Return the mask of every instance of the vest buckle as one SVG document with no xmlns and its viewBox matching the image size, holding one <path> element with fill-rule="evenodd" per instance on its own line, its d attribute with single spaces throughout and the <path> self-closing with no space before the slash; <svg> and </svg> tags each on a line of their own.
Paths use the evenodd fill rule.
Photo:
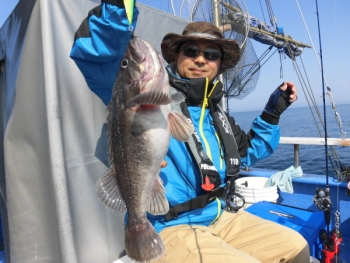
<svg viewBox="0 0 350 263">
<path fill-rule="evenodd" d="M 235 181 L 234 183 L 235 177 L 232 177 L 232 178 L 228 180 L 225 187 L 226 189 L 225 197 L 226 205 L 225 210 L 228 212 L 236 213 L 240 209 L 243 207 L 244 207 L 245 202 L 245 198 L 240 193 L 236 192 L 235 185 Z"/>
</svg>

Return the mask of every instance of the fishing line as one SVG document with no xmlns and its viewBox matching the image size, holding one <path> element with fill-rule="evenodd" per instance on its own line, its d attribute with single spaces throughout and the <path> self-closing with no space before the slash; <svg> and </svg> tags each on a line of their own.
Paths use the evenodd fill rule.
<svg viewBox="0 0 350 263">
<path fill-rule="evenodd" d="M 180 7 L 180 17 L 182 17 L 182 10 L 185 0 L 183 0 Z M 191 20 L 193 21 L 192 17 Z"/>
<path fill-rule="evenodd" d="M 321 119 L 321 114 L 316 104 L 315 98 L 311 86 L 308 76 L 306 73 L 306 70 L 302 59 L 300 56 L 299 60 L 300 59 L 304 72 L 305 77 L 307 81 L 308 85 L 306 85 L 305 81 L 296 62 L 294 63 L 293 61 L 293 66 L 295 67 L 300 83 L 302 78 L 304 85 L 305 85 L 310 98 L 312 101 L 314 105 L 314 109 L 316 112 L 318 116 L 323 128 L 324 128 L 324 124 L 322 118 Z M 333 170 L 337 175 L 339 173 L 338 172 L 337 168 L 341 166 L 341 165 L 338 154 L 337 153 L 334 146 L 330 144 L 330 150 L 332 151 L 333 159 L 331 157 L 329 153 L 328 156 L 327 156 L 332 166 Z M 310 104 L 308 97 L 306 96 L 306 98 L 314 120 L 320 136 L 322 136 L 322 134 L 313 111 Z M 303 84 L 301 82 L 301 86 L 304 92 L 305 95 L 305 90 Z M 310 94 L 311 91 L 312 97 Z M 327 137 L 329 137 L 328 135 L 327 133 Z M 335 162 L 336 164 L 333 163 Z"/>
<path fill-rule="evenodd" d="M 168 14 L 169 13 L 170 13 L 169 9 L 170 11 L 170 1 L 167 1 L 167 9 L 166 9 Z"/>
<path fill-rule="evenodd" d="M 319 40 L 320 54 L 321 67 L 322 81 L 322 92 L 323 92 L 322 96 L 323 104 L 324 122 L 324 126 L 325 136 L 324 135 L 325 143 L 325 151 L 326 171 L 326 191 L 328 190 L 329 193 L 329 184 L 328 163 L 328 157 L 327 159 L 328 154 L 328 150 L 327 129 L 326 109 L 325 100 L 325 88 L 323 60 L 322 51 L 321 33 L 320 30 L 319 10 L 318 7 L 318 0 L 315 0 L 316 4 L 316 10 L 318 29 Z M 330 209 L 331 203 L 328 210 L 324 211 L 325 215 L 327 232 L 328 236 L 329 236 L 330 213 L 331 207 Z"/>
<path fill-rule="evenodd" d="M 259 0 L 260 5 L 262 13 L 264 20 L 265 24 L 266 24 L 266 20 L 263 9 L 261 2 L 261 0 Z"/>
<path fill-rule="evenodd" d="M 329 147 L 332 153 L 332 156 L 326 155 L 331 163 L 333 170 L 338 177 L 339 182 L 339 175 L 341 168 L 341 163 L 338 155 L 335 149 L 332 145 Z M 313 103 L 313 108 L 316 112 L 319 118 L 319 120 L 324 130 L 325 126 L 318 108 L 316 103 L 314 94 L 307 76 L 302 58 L 300 57 L 301 62 L 304 70 L 304 73 L 308 81 L 307 89 L 309 96 Z M 327 89 L 327 94 L 329 97 L 332 107 L 335 112 L 336 120 L 340 129 L 341 135 L 344 140 L 347 133 L 342 130 L 342 126 L 340 117 L 336 110 L 336 107 L 329 88 L 327 82 L 326 78 L 323 74 L 323 79 L 326 85 Z M 299 0 L 295 0 L 297 5 L 302 19 L 312 45 L 312 48 L 315 54 L 320 70 L 322 70 L 321 64 L 311 37 L 298 1 Z M 322 135 L 312 109 L 308 100 L 308 96 L 305 96 L 309 105 L 310 110 L 312 114 L 317 128 L 321 137 Z M 303 90 L 305 95 L 306 95 L 304 88 Z M 330 158 L 333 157 L 333 161 L 332 158 Z M 329 138 L 328 134 L 327 135 Z"/>
<path fill-rule="evenodd" d="M 176 16 L 175 7 L 174 6 L 174 2 L 172 1 L 170 1 L 173 14 L 174 15 Z"/>
<path fill-rule="evenodd" d="M 312 88 L 306 72 L 304 64 L 301 55 L 300 60 L 303 67 L 305 77 L 306 77 L 308 85 L 305 84 L 307 92 L 309 96 L 312 101 L 314 107 L 312 108 L 309 101 L 308 96 L 306 96 L 305 90 L 303 86 L 302 87 L 308 104 L 313 117 L 320 136 L 323 137 L 321 132 L 317 121 L 314 114 L 314 110 L 316 112 L 319 118 L 319 120 L 324 130 L 324 123 L 322 119 L 321 114 L 318 108 Z M 332 153 L 332 156 L 328 154 L 328 158 L 332 166 L 334 172 L 337 176 L 338 181 L 342 181 L 339 178 L 340 171 L 342 166 L 338 155 L 333 145 L 329 147 Z M 330 99 L 333 108 L 335 112 L 336 119 L 338 123 L 342 137 L 344 140 L 347 133 L 343 131 L 339 114 L 337 113 L 335 104 L 329 89 L 327 93 Z M 317 55 L 316 50 L 311 37 L 307 26 L 302 12 L 298 2 L 298 0 L 296 0 L 299 10 L 301 16 L 303 21 L 310 40 L 312 44 L 313 50 L 316 56 L 317 62 L 321 71 L 321 66 L 320 61 Z M 297 72 L 297 73 L 300 83 L 302 74 Z M 323 78 L 328 89 L 326 78 L 324 75 Z M 298 68 L 296 62 L 293 66 Z M 328 134 L 327 135 L 329 138 Z"/>
<path fill-rule="evenodd" d="M 322 83 L 322 94 L 323 106 L 324 120 L 325 140 L 325 148 L 326 156 L 328 153 L 327 126 L 326 112 L 325 97 L 325 91 L 324 70 L 323 63 L 322 46 L 321 37 L 320 26 L 319 15 L 318 4 L 318 0 L 314 0 L 316 1 L 316 10 L 318 29 L 319 40 L 320 54 L 321 67 Z M 330 186 L 329 185 L 328 165 L 328 159 L 326 159 L 326 187 Z"/>
<path fill-rule="evenodd" d="M 309 85 L 309 88 L 306 84 L 305 81 L 296 61 L 292 60 L 293 62 L 293 66 L 295 70 L 301 86 L 304 93 L 306 95 L 306 90 L 309 94 L 309 96 L 305 96 L 306 100 L 308 104 L 315 123 L 320 136 L 322 135 L 322 134 L 313 111 L 311 106 L 310 103 L 309 98 L 310 96 L 311 101 L 314 97 L 310 95 L 309 90 L 312 92 L 311 86 L 309 80 L 305 71 L 305 68 L 303 62 L 302 63 L 304 71 L 304 73 Z M 334 160 L 337 164 L 337 167 L 339 167 L 339 158 L 333 146 L 331 145 L 330 147 L 332 151 Z M 320 120 L 323 127 L 324 127 L 320 112 L 317 107 L 316 104 L 315 100 L 313 100 L 314 106 L 314 108 Z M 330 155 L 328 153 L 328 158 L 331 163 L 333 170 L 336 171 L 336 169 L 332 159 Z M 300 59 L 302 61 L 301 56 Z"/>
<path fill-rule="evenodd" d="M 299 4 L 298 0 L 296 0 L 296 3 L 297 5 L 301 16 L 305 27 L 309 37 L 310 43 L 311 41 L 312 48 L 314 52 L 315 56 L 319 66 L 320 70 L 322 70 L 321 63 L 318 56 L 317 52 L 312 39 L 308 28 L 302 12 Z M 326 82 L 325 76 L 321 76 L 324 78 L 324 82 L 325 81 L 327 86 L 328 86 L 327 81 Z"/>
<path fill-rule="evenodd" d="M 310 42 L 311 42 L 312 48 L 314 52 L 315 56 L 319 66 L 320 70 L 322 70 L 321 64 L 315 47 L 312 39 L 308 28 L 302 12 L 299 4 L 298 0 L 296 0 L 296 3 L 297 5 L 302 19 L 306 30 L 308 34 Z M 340 117 L 336 110 L 336 107 L 331 94 L 331 90 L 329 87 L 325 76 L 324 75 L 322 76 L 327 88 L 327 95 L 329 96 L 332 106 L 333 110 L 335 111 L 335 115 L 337 120 L 339 119 L 340 121 Z M 346 137 L 346 132 L 343 131 L 341 126 L 340 128 L 339 126 L 342 137 L 342 139 L 345 139 Z M 339 168 L 338 170 L 341 168 L 339 167 L 337 168 Z M 336 173 L 338 174 L 337 171 Z M 336 41 L 335 43 L 337 43 Z"/>
<path fill-rule="evenodd" d="M 190 12 L 191 15 L 190 20 L 193 21 L 193 19 L 194 21 L 193 16 L 196 12 L 195 10 L 197 9 L 199 4 L 197 4 L 198 0 L 196 0 L 192 6 L 191 13 Z"/>
</svg>

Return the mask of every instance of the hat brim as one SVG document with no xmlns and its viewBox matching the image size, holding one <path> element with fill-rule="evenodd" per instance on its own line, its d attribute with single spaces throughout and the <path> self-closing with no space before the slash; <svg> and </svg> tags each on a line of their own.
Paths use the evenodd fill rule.
<svg viewBox="0 0 350 263">
<path fill-rule="evenodd" d="M 212 42 L 220 46 L 223 53 L 222 62 L 218 74 L 222 73 L 226 70 L 235 66 L 236 66 L 240 59 L 241 54 L 239 44 L 235 40 L 229 39 L 225 39 L 205 37 L 191 36 L 181 35 L 173 33 L 169 33 L 165 35 L 161 44 L 161 49 L 164 60 L 169 64 L 175 62 L 176 53 L 178 52 L 178 47 L 183 43 L 188 41 L 197 40 L 204 40 Z"/>
</svg>

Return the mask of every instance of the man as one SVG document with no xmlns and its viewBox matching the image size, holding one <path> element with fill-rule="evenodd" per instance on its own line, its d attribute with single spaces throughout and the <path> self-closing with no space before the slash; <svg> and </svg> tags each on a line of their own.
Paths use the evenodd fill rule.
<svg viewBox="0 0 350 263">
<path fill-rule="evenodd" d="M 236 65 L 240 57 L 240 50 L 236 41 L 225 39 L 218 28 L 206 22 L 193 22 L 185 28 L 182 35 L 170 33 L 164 37 L 161 47 L 164 59 L 169 63 L 168 69 L 170 85 L 185 95 L 186 101 L 180 104 L 173 104 L 174 108 L 182 112 L 193 124 L 195 132 L 187 143 L 179 142 L 172 138 L 166 157 L 167 166 L 161 170 L 160 176 L 163 180 L 166 193 L 171 209 L 165 216 L 148 215 L 148 219 L 159 233 L 166 246 L 166 252 L 157 262 L 215 262 L 238 262 L 242 263 L 259 262 L 269 263 L 278 262 L 309 263 L 309 248 L 302 236 L 290 229 L 252 215 L 246 212 L 229 213 L 223 209 L 236 210 L 233 203 L 226 204 L 226 191 L 239 171 L 240 165 L 249 166 L 271 154 L 279 143 L 279 129 L 277 125 L 280 115 L 297 97 L 296 87 L 290 82 L 285 82 L 273 92 L 262 114 L 255 119 L 248 134 L 241 130 L 232 118 L 221 110 L 219 103 L 223 96 L 222 84 L 215 77 Z M 129 25 L 126 18 L 126 14 L 122 1 L 116 0 L 104 0 L 101 5 L 90 11 L 89 16 L 77 31 L 71 55 L 84 75 L 90 89 L 94 92 L 107 104 L 110 100 L 114 79 L 127 44 L 130 39 Z M 135 7 L 133 26 L 135 27 L 138 12 Z"/>
</svg>

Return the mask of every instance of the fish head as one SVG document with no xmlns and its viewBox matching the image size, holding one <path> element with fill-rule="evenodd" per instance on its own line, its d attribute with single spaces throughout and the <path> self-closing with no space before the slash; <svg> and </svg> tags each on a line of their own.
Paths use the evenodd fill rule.
<svg viewBox="0 0 350 263">
<path fill-rule="evenodd" d="M 129 81 L 132 86 L 137 86 L 139 93 L 145 92 L 151 89 L 163 90 L 168 93 L 169 89 L 169 85 L 168 76 L 164 64 L 163 59 L 157 51 L 151 44 L 144 40 L 136 36 L 132 38 L 127 47 L 127 49 L 121 63 L 121 70 L 127 70 L 128 78 Z"/>
</svg>

